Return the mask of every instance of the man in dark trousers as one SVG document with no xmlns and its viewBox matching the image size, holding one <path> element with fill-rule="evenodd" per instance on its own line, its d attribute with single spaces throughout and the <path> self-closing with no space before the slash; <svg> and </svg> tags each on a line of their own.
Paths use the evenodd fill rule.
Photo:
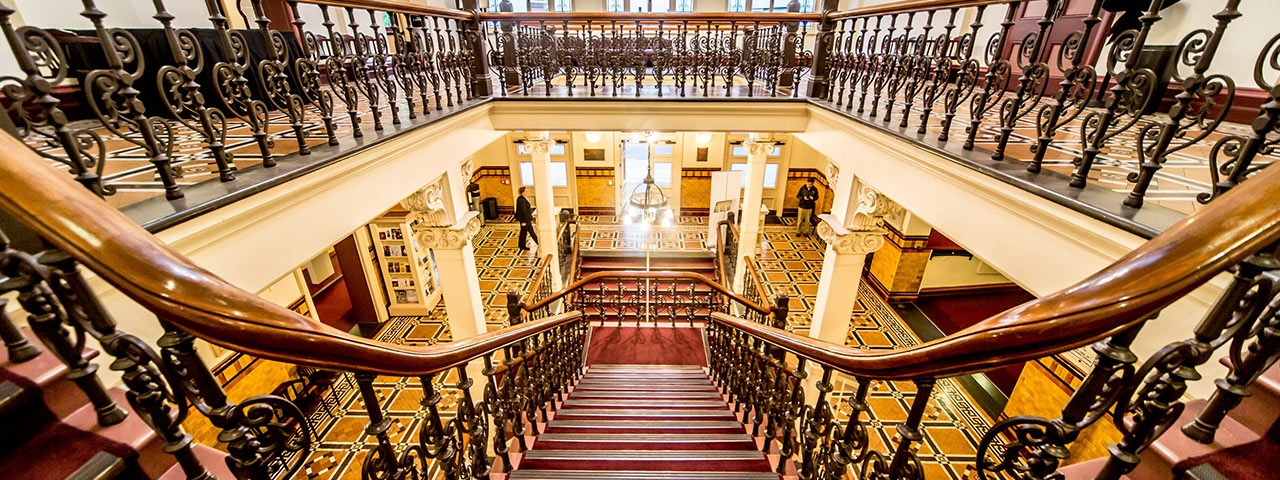
<svg viewBox="0 0 1280 480">
<path fill-rule="evenodd" d="M 815 178 L 808 178 L 806 184 L 801 187 L 797 194 L 798 202 L 797 229 L 798 233 L 808 235 L 813 231 L 812 217 L 816 202 L 819 196 L 818 191 L 815 186 Z"/>
<path fill-rule="evenodd" d="M 527 187 L 521 186 L 518 191 L 519 195 L 516 204 L 515 218 L 520 224 L 520 229 L 518 241 L 519 252 L 523 253 L 528 250 L 527 237 L 531 236 L 534 243 L 538 243 L 538 238 L 532 224 L 534 218 L 532 206 L 526 195 Z"/>
</svg>

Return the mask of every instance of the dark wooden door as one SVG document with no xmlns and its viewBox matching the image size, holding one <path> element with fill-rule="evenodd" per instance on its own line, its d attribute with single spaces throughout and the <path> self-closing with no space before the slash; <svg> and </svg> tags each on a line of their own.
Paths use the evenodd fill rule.
<svg viewBox="0 0 1280 480">
<path fill-rule="evenodd" d="M 1055 93 L 1062 79 L 1062 73 L 1059 67 L 1058 58 L 1064 42 L 1073 32 L 1085 30 L 1085 19 L 1089 17 L 1095 3 L 1103 0 L 1060 0 L 1060 13 L 1047 34 L 1047 44 L 1042 48 L 1039 60 L 1048 64 L 1050 75 L 1047 94 Z M 1024 40 L 1039 29 L 1039 22 L 1049 7 L 1049 0 L 1031 0 L 1019 4 L 1013 25 L 1010 30 L 1010 36 L 1002 52 L 1002 58 L 1010 61 L 1013 67 L 1014 77 L 1010 84 L 1010 89 L 1017 88 L 1017 76 L 1021 75 L 1018 54 Z M 1083 64 L 1095 64 L 1100 56 L 1113 20 L 1113 13 L 1102 10 L 1099 15 L 1101 21 L 1094 27 L 1087 40 L 1087 45 L 1084 50 Z M 1062 66 L 1070 67 L 1070 59 L 1064 59 Z M 1105 70 L 1099 67 L 1099 75 Z"/>
</svg>

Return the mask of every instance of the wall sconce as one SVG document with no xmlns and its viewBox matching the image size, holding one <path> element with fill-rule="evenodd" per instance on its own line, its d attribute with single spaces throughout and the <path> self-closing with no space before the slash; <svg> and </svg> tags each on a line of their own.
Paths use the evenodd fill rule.
<svg viewBox="0 0 1280 480">
<path fill-rule="evenodd" d="M 695 142 L 699 145 L 705 145 L 709 143 L 712 138 L 712 134 L 707 132 L 704 132 L 695 134 Z"/>
<path fill-rule="evenodd" d="M 584 136 L 586 141 L 589 143 L 594 144 L 600 141 L 602 137 L 601 133 L 595 132 L 587 132 Z"/>
</svg>

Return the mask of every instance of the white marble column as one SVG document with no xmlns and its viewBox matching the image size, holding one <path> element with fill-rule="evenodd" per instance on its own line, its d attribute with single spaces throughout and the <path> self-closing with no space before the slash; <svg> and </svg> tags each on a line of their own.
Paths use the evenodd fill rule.
<svg viewBox="0 0 1280 480">
<path fill-rule="evenodd" d="M 885 230 L 879 226 L 880 219 L 900 208 L 894 203 L 870 187 L 862 186 L 858 192 L 859 202 L 847 227 L 835 215 L 819 215 L 821 221 L 816 230 L 818 234 L 827 244 L 809 336 L 841 345 L 845 343 L 850 321 L 862 280 L 862 274 L 867 254 L 874 252 L 883 246 Z"/>
<path fill-rule="evenodd" d="M 433 250 L 439 276 L 441 293 L 445 302 L 450 330 L 454 341 L 476 336 L 486 331 L 484 309 L 480 299 L 481 294 L 471 238 L 480 230 L 482 224 L 478 212 L 467 212 L 458 224 L 446 227 L 435 226 L 418 227 L 416 232 L 419 246 Z"/>
<path fill-rule="evenodd" d="M 745 191 L 741 204 L 742 217 L 739 226 L 738 256 L 732 285 L 735 292 L 741 292 L 746 269 L 743 257 L 756 255 L 760 240 L 760 231 L 762 196 L 766 159 L 775 147 L 773 141 L 753 133 L 743 144 L 748 153 L 747 169 L 745 175 Z"/>
<path fill-rule="evenodd" d="M 535 227 L 539 241 L 538 258 L 551 254 L 552 290 L 558 291 L 562 286 L 560 275 L 558 245 L 556 230 L 559 208 L 555 207 L 550 165 L 551 151 L 555 144 L 554 140 L 546 136 L 526 140 L 525 145 L 531 155 L 537 215 Z"/>
</svg>

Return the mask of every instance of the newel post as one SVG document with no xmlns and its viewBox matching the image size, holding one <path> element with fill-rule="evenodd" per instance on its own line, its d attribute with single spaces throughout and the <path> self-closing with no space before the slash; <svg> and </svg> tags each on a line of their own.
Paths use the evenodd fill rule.
<svg viewBox="0 0 1280 480">
<path fill-rule="evenodd" d="M 787 321 L 789 313 L 789 296 L 784 293 L 776 295 L 774 299 L 775 309 L 773 313 L 773 328 L 785 329 L 787 325 Z"/>
<path fill-rule="evenodd" d="M 522 296 L 520 291 L 513 288 L 507 292 L 507 307 L 509 318 L 509 325 L 513 326 L 522 323 L 522 311 L 521 300 Z"/>
<path fill-rule="evenodd" d="M 483 97 L 493 96 L 493 86 L 489 71 L 489 54 L 485 46 L 484 33 L 479 15 L 480 13 L 478 0 L 460 0 L 462 8 L 473 13 L 472 21 L 459 22 L 463 32 L 463 38 L 469 42 L 473 60 L 471 67 L 471 79 L 473 90 L 476 96 Z"/>
<path fill-rule="evenodd" d="M 817 98 L 825 98 L 829 84 L 828 74 L 830 70 L 829 59 L 834 40 L 834 29 L 835 23 L 828 16 L 839 9 L 839 0 L 822 0 L 820 26 L 815 40 L 814 53 L 814 62 L 812 70 L 812 77 L 807 96 Z"/>
</svg>

